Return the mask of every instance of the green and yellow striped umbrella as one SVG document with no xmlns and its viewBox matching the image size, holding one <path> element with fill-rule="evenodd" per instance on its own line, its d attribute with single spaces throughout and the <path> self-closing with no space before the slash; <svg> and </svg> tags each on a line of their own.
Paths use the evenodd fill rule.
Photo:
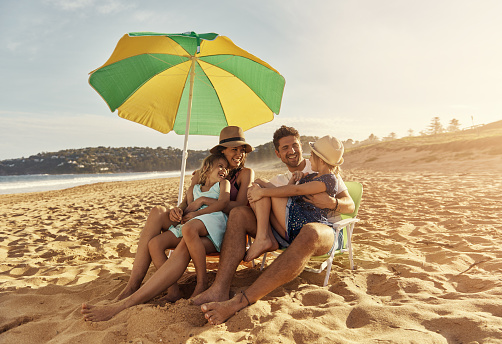
<svg viewBox="0 0 502 344">
<path fill-rule="evenodd" d="M 173 130 L 178 134 L 185 134 L 184 156 L 182 162 L 182 177 L 184 174 L 188 135 L 219 135 L 221 129 L 229 125 L 238 126 L 245 130 L 273 120 L 275 114 L 279 113 L 285 82 L 284 78 L 273 68 L 265 62 L 237 46 L 228 38 L 214 33 L 198 34 L 193 32 L 174 34 L 140 32 L 126 34 L 120 40 L 111 56 L 104 65 L 90 73 L 89 83 L 104 99 L 113 113 L 116 109 L 120 117 L 142 124 L 163 133 L 167 133 Z"/>
<path fill-rule="evenodd" d="M 178 134 L 185 134 L 187 114 L 191 116 L 189 135 L 218 135 L 223 127 L 230 125 L 240 126 L 243 131 L 272 120 L 274 115 L 279 113 L 285 80 L 278 72 L 265 62 L 235 45 L 229 38 L 212 33 L 198 35 L 194 32 L 179 34 L 166 34 L 141 32 L 127 34 L 122 37 L 109 60 L 101 67 L 90 73 L 89 83 L 106 101 L 112 112 L 117 110 L 120 117 L 139 123 L 164 133 L 174 130 Z M 193 86 L 193 95 L 189 92 Z"/>
</svg>

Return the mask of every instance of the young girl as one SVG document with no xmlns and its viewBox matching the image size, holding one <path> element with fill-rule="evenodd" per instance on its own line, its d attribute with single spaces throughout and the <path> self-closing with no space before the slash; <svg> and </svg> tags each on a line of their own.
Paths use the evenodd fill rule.
<svg viewBox="0 0 502 344">
<path fill-rule="evenodd" d="M 197 278 L 197 284 L 192 297 L 207 289 L 206 262 L 205 258 L 207 253 L 219 252 L 226 226 L 227 215 L 222 212 L 230 200 L 230 182 L 226 180 L 228 163 L 223 155 L 211 155 L 205 158 L 199 171 L 200 179 L 199 183 L 190 187 L 186 196 L 188 205 L 200 197 L 212 198 L 218 200 L 210 206 L 202 205 L 198 210 L 186 213 L 179 207 L 174 207 L 170 212 L 170 220 L 181 223 L 176 226 L 171 226 L 168 230 L 150 240 L 148 246 L 151 258 L 157 270 L 167 260 L 166 249 L 174 249 L 180 240 L 176 239 L 183 237 L 195 267 Z"/>
<path fill-rule="evenodd" d="M 149 241 L 148 248 L 157 270 L 156 274 L 164 278 L 150 278 L 141 288 L 127 296 L 114 302 L 100 306 L 83 304 L 81 312 L 86 320 L 95 321 L 106 321 L 124 309 L 147 301 L 158 294 L 163 290 L 174 285 L 183 274 L 191 258 L 195 267 L 197 279 L 197 284 L 192 297 L 200 293 L 207 288 L 206 261 L 206 253 L 219 251 L 226 227 L 227 215 L 222 212 L 230 201 L 230 182 L 226 179 L 228 162 L 224 156 L 212 154 L 205 159 L 199 172 L 200 182 L 194 185 L 187 192 L 187 203 L 189 204 L 199 197 L 218 198 L 208 206 L 204 205 L 195 211 L 184 213 L 182 208 L 173 208 L 170 213 L 171 220 L 175 222 L 182 222 L 182 226 L 171 226 L 169 230 L 156 236 Z M 164 252 L 168 248 L 175 248 L 175 258 L 168 259 Z"/>
<path fill-rule="evenodd" d="M 255 184 L 248 191 L 248 197 L 256 214 L 257 220 L 257 233 L 268 231 L 270 222 L 274 228 L 287 242 L 291 243 L 305 224 L 313 222 L 328 223 L 328 209 L 321 209 L 308 202 L 304 201 L 303 196 L 322 192 L 326 192 L 332 197 L 336 194 L 338 186 L 337 174 L 339 173 L 339 167 L 343 162 L 343 144 L 337 139 L 328 135 L 311 144 L 311 154 L 310 161 L 313 169 L 316 173 L 304 176 L 301 172 L 295 172 L 290 180 L 289 185 L 280 187 L 263 188 Z M 251 253 L 255 255 L 256 251 Z"/>
</svg>

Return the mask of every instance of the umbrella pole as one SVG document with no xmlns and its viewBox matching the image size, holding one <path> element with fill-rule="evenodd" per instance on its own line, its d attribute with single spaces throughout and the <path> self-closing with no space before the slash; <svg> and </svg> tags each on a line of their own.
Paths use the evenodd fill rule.
<svg viewBox="0 0 502 344">
<path fill-rule="evenodd" d="M 182 201 L 183 197 L 184 181 L 186 167 L 188 138 L 189 134 L 190 122 L 192 102 L 193 91 L 193 87 L 195 75 L 195 63 L 197 59 L 195 56 L 192 56 L 191 59 L 192 60 L 190 72 L 189 96 L 186 124 L 183 153 L 182 158 L 182 162 L 180 182 L 179 188 L 178 201 L 178 206 Z"/>
</svg>

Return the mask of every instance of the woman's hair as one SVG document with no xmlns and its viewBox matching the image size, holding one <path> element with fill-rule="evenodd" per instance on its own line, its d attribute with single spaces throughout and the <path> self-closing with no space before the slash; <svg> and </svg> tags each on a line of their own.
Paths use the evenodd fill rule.
<svg viewBox="0 0 502 344">
<path fill-rule="evenodd" d="M 247 156 L 247 153 L 243 152 L 244 155 L 240 164 L 235 168 L 231 170 L 229 168 L 227 179 L 232 179 L 236 173 L 242 169 L 244 167 Z M 222 156 L 225 160 L 226 158 L 223 153 L 223 149 L 224 150 L 227 148 L 231 148 L 233 147 L 228 147 L 218 146 L 217 149 L 218 150 L 217 154 Z"/>
<path fill-rule="evenodd" d="M 220 154 L 212 154 L 208 156 L 203 160 L 200 170 L 199 168 L 199 184 L 204 185 L 210 173 L 215 162 L 216 162 L 220 159 L 225 159 L 224 155 Z"/>
<path fill-rule="evenodd" d="M 311 151 L 311 155 L 315 160 L 318 164 L 321 161 L 328 166 L 330 173 L 337 175 L 341 172 L 341 170 L 340 166 L 334 166 L 327 163 L 323 160 L 313 151 Z"/>
</svg>

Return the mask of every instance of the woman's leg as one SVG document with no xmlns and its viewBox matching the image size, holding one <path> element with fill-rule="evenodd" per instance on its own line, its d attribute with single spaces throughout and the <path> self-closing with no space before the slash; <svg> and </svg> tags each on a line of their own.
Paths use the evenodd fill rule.
<svg viewBox="0 0 502 344">
<path fill-rule="evenodd" d="M 251 206 L 256 215 L 257 223 L 257 233 L 254 241 L 246 253 L 244 260 L 248 262 L 261 256 L 263 253 L 276 250 L 278 248 L 278 244 L 273 236 L 270 224 L 271 202 L 271 198 L 267 197 L 263 197 L 259 201 L 251 203 Z"/>
<path fill-rule="evenodd" d="M 206 254 L 208 253 L 217 252 L 211 241 L 206 237 L 208 234 L 207 230 L 203 222 L 197 219 L 193 219 L 183 225 L 182 229 L 183 237 L 186 243 L 196 271 L 197 280 L 197 284 L 192 297 L 194 297 L 208 288 L 208 281 L 206 267 Z"/>
<path fill-rule="evenodd" d="M 154 237 L 160 234 L 163 229 L 167 229 L 170 225 L 175 224 L 169 218 L 169 210 L 164 207 L 158 206 L 151 210 L 140 236 L 133 266 L 129 280 L 123 291 L 118 295 L 117 299 L 121 300 L 129 296 L 137 290 L 139 289 L 151 263 L 151 259 L 148 248 L 148 242 Z"/>
<path fill-rule="evenodd" d="M 180 242 L 182 238 L 178 238 L 170 231 L 166 231 L 151 239 L 148 243 L 149 254 L 150 254 L 153 263 L 157 270 L 166 262 L 168 258 L 165 251 L 168 249 L 175 249 Z M 168 288 L 168 295 L 162 300 L 169 302 L 174 302 L 182 298 L 181 292 L 177 283 L 175 283 Z"/>
<path fill-rule="evenodd" d="M 143 303 L 158 295 L 177 281 L 183 274 L 190 260 L 190 255 L 183 239 L 172 253 L 170 258 L 158 269 L 152 277 L 145 282 L 143 286 L 126 298 L 101 306 L 82 304 L 81 312 L 86 320 L 93 321 L 104 321 L 109 319 L 121 311 L 132 306 Z"/>
</svg>

